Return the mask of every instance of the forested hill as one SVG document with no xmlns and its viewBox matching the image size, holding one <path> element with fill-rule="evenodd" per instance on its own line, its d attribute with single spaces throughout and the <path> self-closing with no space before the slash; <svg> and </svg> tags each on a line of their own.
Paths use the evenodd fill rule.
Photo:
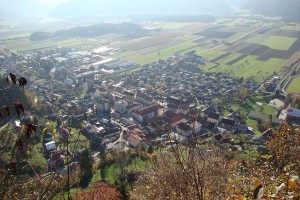
<svg viewBox="0 0 300 200">
<path fill-rule="evenodd" d="M 53 32 L 35 32 L 31 34 L 30 39 L 34 41 L 39 41 L 56 37 L 92 37 L 111 33 L 122 34 L 128 36 L 128 37 L 133 36 L 135 37 L 140 36 L 144 36 L 147 31 L 146 29 L 145 29 L 141 26 L 137 24 L 124 22 L 124 23 L 113 24 L 109 23 L 105 23 L 88 26 L 82 27 L 77 27 L 70 29 L 64 30 L 60 30 Z"/>
<path fill-rule="evenodd" d="M 250 0 L 244 7 L 250 9 L 253 13 L 257 14 L 261 14 L 266 16 L 275 17 L 281 17 L 286 20 L 293 21 L 300 21 L 300 1 L 298 0 Z"/>
</svg>

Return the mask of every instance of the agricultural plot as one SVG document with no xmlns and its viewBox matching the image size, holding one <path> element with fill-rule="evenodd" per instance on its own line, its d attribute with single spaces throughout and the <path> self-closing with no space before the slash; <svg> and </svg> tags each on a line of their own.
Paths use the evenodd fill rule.
<svg viewBox="0 0 300 200">
<path fill-rule="evenodd" d="M 291 57 L 300 50 L 300 39 L 297 39 L 291 47 L 286 51 L 280 50 L 276 50 L 272 49 L 266 52 L 266 53 L 259 57 L 259 60 L 265 61 L 271 58 L 275 58 L 288 59 Z"/>
<path fill-rule="evenodd" d="M 274 58 L 270 59 L 267 61 L 261 61 L 257 59 L 257 56 L 252 56 L 242 55 L 230 62 L 225 65 L 223 64 L 222 64 L 210 70 L 215 71 L 220 71 L 233 75 L 237 77 L 252 78 L 258 82 L 262 82 L 268 77 L 273 74 L 274 71 L 279 72 L 282 68 L 282 66 L 286 63 L 286 59 L 280 59 Z"/>
<path fill-rule="evenodd" d="M 232 32 L 225 32 L 210 30 L 206 30 L 198 33 L 196 34 L 199 35 L 209 38 L 218 38 L 225 39 L 234 35 L 236 33 Z"/>
<path fill-rule="evenodd" d="M 225 54 L 227 53 L 223 51 L 221 51 L 207 50 L 201 53 L 201 51 L 199 54 L 205 57 L 209 60 L 212 60 Z"/>
<path fill-rule="evenodd" d="M 300 31 L 300 24 L 292 23 L 290 23 L 282 27 L 282 29 L 287 30 L 296 31 Z"/>
<path fill-rule="evenodd" d="M 294 44 L 297 39 L 297 38 L 281 36 L 275 36 L 271 35 L 261 44 L 264 45 L 272 49 L 282 50 L 286 51 L 287 50 Z"/>
<path fill-rule="evenodd" d="M 152 24 L 151 23 L 151 27 L 155 28 L 159 28 L 168 29 L 170 30 L 182 28 L 190 25 L 193 25 L 193 23 L 187 23 L 181 22 L 183 23 L 177 22 L 179 23 L 175 22 L 167 22 L 169 23 L 161 22 L 156 22 Z"/>
<path fill-rule="evenodd" d="M 246 34 L 243 32 L 237 32 L 239 33 L 235 33 L 235 34 L 231 36 L 226 39 L 228 41 L 234 41 L 240 38 Z"/>
<path fill-rule="evenodd" d="M 189 42 L 185 42 L 187 43 L 184 43 L 177 45 L 164 49 L 158 51 L 144 56 L 138 56 L 135 58 L 131 60 L 140 64 L 144 64 L 153 62 L 163 58 L 167 58 L 172 56 L 176 53 L 186 52 L 194 49 L 197 45 L 196 43 Z"/>
<path fill-rule="evenodd" d="M 231 54 L 225 58 L 224 59 L 223 58 L 221 62 L 225 64 L 226 64 L 235 59 L 241 56 L 243 54 L 237 53 L 233 53 Z"/>
<path fill-rule="evenodd" d="M 243 54 L 235 58 L 227 63 L 225 64 L 230 65 L 232 65 L 240 61 L 241 60 L 242 60 L 248 56 L 245 54 Z"/>
<path fill-rule="evenodd" d="M 297 77 L 293 78 L 293 79 L 288 87 L 288 92 L 291 93 L 295 93 L 300 94 L 300 77 Z"/>
<path fill-rule="evenodd" d="M 298 31 L 288 30 L 283 30 L 285 29 L 281 30 L 277 33 L 278 36 L 282 36 L 291 37 L 300 38 L 300 33 L 299 29 Z"/>
<path fill-rule="evenodd" d="M 258 22 L 257 20 L 245 19 L 234 19 L 236 20 L 231 20 L 231 21 L 226 23 L 227 26 L 231 26 L 234 27 L 239 26 L 243 26 L 247 25 L 248 26 L 254 24 Z"/>
<path fill-rule="evenodd" d="M 94 43 L 95 41 L 96 40 L 80 39 L 75 39 L 65 38 L 67 39 L 55 40 L 48 40 L 40 42 L 32 42 L 20 40 L 17 41 L 17 43 L 11 44 L 10 43 L 11 46 L 8 45 L 9 48 L 14 51 L 21 52 L 36 50 L 46 49 L 49 48 L 53 48 L 58 46 L 71 47 L 71 46 L 86 45 L 90 43 Z"/>
<path fill-rule="evenodd" d="M 120 48 L 127 49 L 133 51 L 137 51 L 153 46 L 162 44 L 168 42 L 173 38 L 177 37 L 181 35 L 181 33 L 177 32 L 172 32 L 168 33 L 161 33 L 151 37 L 147 38 L 144 39 L 144 38 L 137 41 L 130 42 L 124 45 L 119 46 Z"/>
<path fill-rule="evenodd" d="M 218 61 L 223 59 L 232 54 L 228 52 L 220 56 L 218 56 L 218 57 L 211 60 L 211 62 L 218 62 Z"/>
<path fill-rule="evenodd" d="M 245 41 L 248 43 L 257 44 L 261 44 L 267 39 L 268 39 L 269 36 L 267 35 L 262 34 L 260 33 L 261 34 L 256 34 L 255 36 L 250 38 Z"/>
</svg>

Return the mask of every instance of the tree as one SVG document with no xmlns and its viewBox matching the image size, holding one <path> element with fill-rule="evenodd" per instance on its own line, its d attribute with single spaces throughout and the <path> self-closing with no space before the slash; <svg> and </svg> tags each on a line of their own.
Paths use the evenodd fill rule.
<svg viewBox="0 0 300 200">
<path fill-rule="evenodd" d="M 76 200 L 116 200 L 120 200 L 121 198 L 120 194 L 117 190 L 116 188 L 112 187 L 108 184 L 105 182 L 96 182 L 98 183 L 94 183 L 88 190 L 83 190 L 77 193 L 76 194 L 73 199 Z"/>
<path fill-rule="evenodd" d="M 91 156 L 91 152 L 87 149 L 86 149 L 82 151 L 79 157 L 80 159 L 80 183 L 79 183 L 81 187 L 86 188 L 88 185 L 93 176 L 93 157 Z"/>
<path fill-rule="evenodd" d="M 266 143 L 267 150 L 267 154 L 257 156 L 255 160 L 243 160 L 238 166 L 236 173 L 232 173 L 226 188 L 228 195 L 232 200 L 235 197 L 239 197 L 239 199 L 247 199 L 251 198 L 256 199 L 298 199 L 300 194 L 300 162 L 298 158 L 300 151 L 300 131 L 299 126 L 295 128 L 285 124 L 278 130 L 272 130 L 272 133 Z"/>
<path fill-rule="evenodd" d="M 225 185 L 230 168 L 225 159 L 220 153 L 222 153 L 215 147 L 208 148 L 204 147 L 197 147 L 195 146 L 191 148 L 176 146 L 178 147 L 173 146 L 171 152 L 162 152 L 151 162 L 153 173 L 144 173 L 139 180 L 134 186 L 131 196 L 132 199 L 210 199 L 221 199 L 224 197 Z"/>
</svg>

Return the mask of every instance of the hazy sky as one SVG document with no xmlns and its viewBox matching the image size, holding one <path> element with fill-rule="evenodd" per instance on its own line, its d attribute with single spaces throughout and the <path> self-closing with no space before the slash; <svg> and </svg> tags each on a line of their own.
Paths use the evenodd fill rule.
<svg viewBox="0 0 300 200">
<path fill-rule="evenodd" d="M 51 8 L 54 8 L 61 4 L 65 3 L 66 2 L 71 0 L 35 0 L 46 5 Z"/>
</svg>

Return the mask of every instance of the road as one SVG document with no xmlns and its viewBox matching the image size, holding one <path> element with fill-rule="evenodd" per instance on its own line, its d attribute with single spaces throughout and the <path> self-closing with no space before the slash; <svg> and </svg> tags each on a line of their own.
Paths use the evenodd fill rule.
<svg viewBox="0 0 300 200">
<path fill-rule="evenodd" d="M 124 132 L 126 129 L 126 128 L 117 122 L 113 120 L 111 120 L 111 122 L 119 126 L 120 128 L 121 126 L 121 132 L 119 138 L 114 142 L 112 143 L 114 144 L 125 141 L 124 136 Z"/>
</svg>

